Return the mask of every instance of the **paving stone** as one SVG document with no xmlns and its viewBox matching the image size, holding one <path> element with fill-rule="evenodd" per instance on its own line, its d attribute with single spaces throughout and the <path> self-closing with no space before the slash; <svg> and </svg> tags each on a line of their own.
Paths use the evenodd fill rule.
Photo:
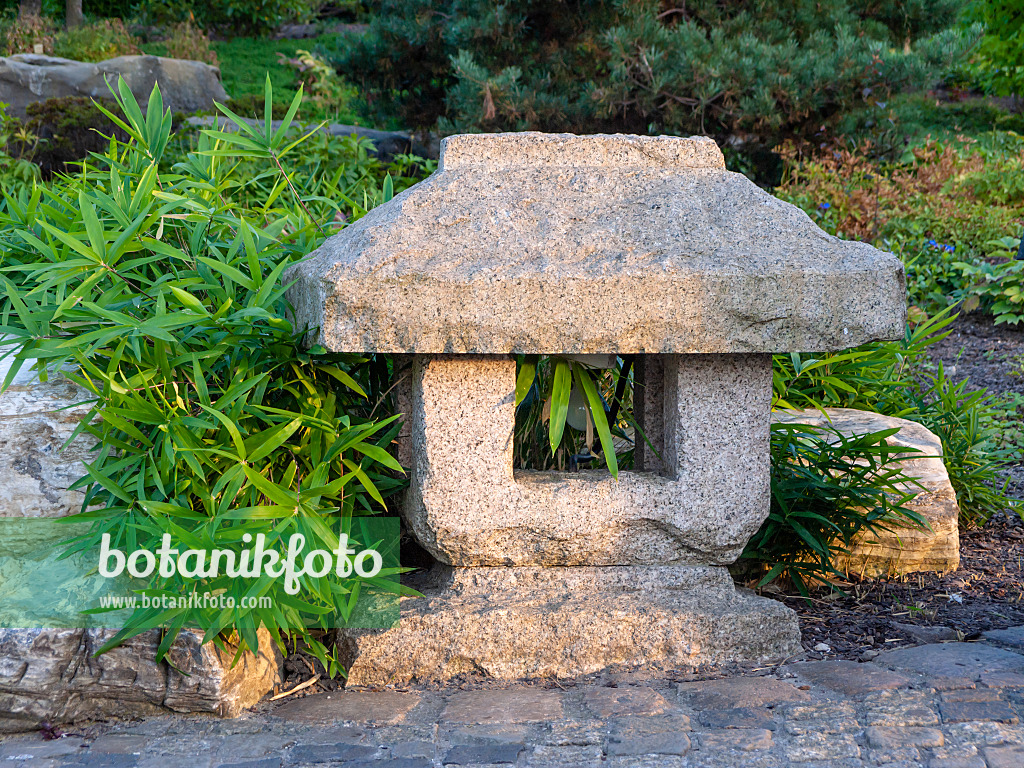
<svg viewBox="0 0 1024 768">
<path fill-rule="evenodd" d="M 448 737 L 452 744 L 474 744 L 491 742 L 514 743 L 525 744 L 534 734 L 534 730 L 530 725 L 503 723 L 495 723 L 493 724 L 469 725 L 453 730 Z"/>
<path fill-rule="evenodd" d="M 700 748 L 704 751 L 732 750 L 745 751 L 767 750 L 772 748 L 773 744 L 772 731 L 765 729 L 724 729 L 712 731 L 702 732 L 698 735 Z"/>
<path fill-rule="evenodd" d="M 451 696 L 440 719 L 445 722 L 474 723 L 500 723 L 545 722 L 561 718 L 563 713 L 562 697 L 560 693 L 530 688 L 522 689 L 505 689 L 470 691 L 461 691 Z"/>
<path fill-rule="evenodd" d="M 374 756 L 377 751 L 375 747 L 345 743 L 335 744 L 303 744 L 292 747 L 286 756 L 286 763 L 291 764 L 333 762 L 368 758 Z"/>
<path fill-rule="evenodd" d="M 984 639 L 995 643 L 1002 646 L 1024 652 L 1024 626 L 1018 626 L 1005 629 L 988 631 L 983 634 Z"/>
<path fill-rule="evenodd" d="M 497 743 L 482 745 L 462 745 L 456 746 L 449 750 L 442 762 L 446 765 L 451 764 L 459 765 L 476 764 L 508 764 L 515 763 L 520 753 L 524 748 L 523 744 Z"/>
<path fill-rule="evenodd" d="M 863 719 L 864 724 L 868 726 L 876 726 L 899 727 L 930 726 L 939 724 L 939 715 L 931 706 L 918 702 L 881 702 L 876 704 L 869 705 L 864 714 Z"/>
<path fill-rule="evenodd" d="M 723 710 L 707 710 L 700 712 L 698 716 L 701 722 L 705 727 L 718 729 L 739 728 L 774 728 L 774 721 L 773 714 L 769 711 L 764 709 L 744 708 Z"/>
<path fill-rule="evenodd" d="M 928 679 L 927 685 L 938 692 L 962 690 L 967 689 L 974 689 L 976 685 L 973 679 L 965 677 L 950 677 L 936 676 Z"/>
<path fill-rule="evenodd" d="M 216 760 L 225 763 L 240 762 L 244 759 L 260 758 L 281 751 L 284 740 L 280 734 L 241 734 L 226 736 L 220 739 L 216 747 Z M 343 741 L 343 738 L 333 738 L 334 742 Z"/>
<path fill-rule="evenodd" d="M 810 733 L 796 736 L 785 747 L 785 752 L 791 762 L 828 761 L 844 758 L 860 758 L 860 749 L 852 735 L 839 733 Z"/>
<path fill-rule="evenodd" d="M 824 702 L 812 704 L 791 706 L 785 713 L 787 720 L 802 720 L 848 718 L 855 716 L 856 712 L 852 705 L 842 702 Z"/>
<path fill-rule="evenodd" d="M 574 746 L 597 745 L 603 744 L 608 734 L 608 730 L 604 722 L 595 720 L 577 721 L 573 720 L 555 722 L 550 724 L 550 730 L 544 729 L 539 737 L 530 743 L 551 746 Z"/>
<path fill-rule="evenodd" d="M 603 761 L 603 751 L 598 747 L 563 747 L 537 746 L 521 763 L 529 768 L 600 768 Z"/>
<path fill-rule="evenodd" d="M 128 754 L 140 754 L 153 740 L 145 736 L 138 735 L 104 734 L 93 741 L 89 748 L 90 752 Z"/>
<path fill-rule="evenodd" d="M 913 727 L 884 727 L 876 726 L 865 729 L 865 733 L 869 746 L 878 749 L 893 749 L 901 747 L 941 747 L 944 743 L 944 737 L 941 731 L 933 728 Z"/>
<path fill-rule="evenodd" d="M 6 761 L 25 760 L 41 760 L 69 756 L 77 756 L 83 752 L 83 746 L 87 744 L 82 738 L 72 737 L 45 741 L 34 735 L 28 738 L 14 738 L 0 744 L 0 758 Z"/>
<path fill-rule="evenodd" d="M 685 755 L 689 752 L 691 745 L 690 739 L 686 733 L 663 732 L 630 736 L 613 735 L 609 737 L 604 750 L 610 755 Z"/>
<path fill-rule="evenodd" d="M 913 766 L 917 768 L 920 764 L 921 755 L 918 749 L 911 747 L 897 747 L 892 749 L 878 750 L 870 750 L 867 756 L 869 765 L 882 765 L 888 768 L 897 768 L 901 766 Z"/>
<path fill-rule="evenodd" d="M 867 693 L 895 689 L 907 686 L 911 682 L 907 677 L 887 670 L 869 662 L 864 663 L 849 661 L 834 660 L 798 664 L 793 666 L 793 671 L 806 681 L 851 696 L 857 696 Z"/>
<path fill-rule="evenodd" d="M 911 671 L 931 676 L 952 677 L 966 677 L 978 681 L 982 672 L 1011 671 L 1024 671 L 1024 656 L 999 648 L 979 643 L 944 643 L 896 649 L 882 653 L 875 659 L 875 663 L 897 669 Z"/>
<path fill-rule="evenodd" d="M 606 718 L 636 715 L 659 715 L 676 708 L 662 694 L 650 688 L 624 688 L 598 687 L 588 689 L 584 695 L 584 704 L 600 718 Z"/>
<path fill-rule="evenodd" d="M 809 720 L 799 720 L 785 721 L 784 730 L 791 735 L 800 735 L 820 733 L 822 734 L 857 733 L 862 730 L 862 726 L 854 719 L 846 717 L 839 717 L 831 719 Z"/>
<path fill-rule="evenodd" d="M 984 754 L 989 768 L 1021 768 L 1024 764 L 1024 745 L 1016 745 L 1005 747 L 989 747 L 984 750 Z"/>
<path fill-rule="evenodd" d="M 995 722 L 965 722 L 946 725 L 944 731 L 951 741 L 956 744 L 971 744 L 987 746 L 999 746 L 1009 744 L 1024 743 L 1024 728 Z"/>
<path fill-rule="evenodd" d="M 73 762 L 65 763 L 70 768 L 113 768 L 134 768 L 138 765 L 139 756 L 128 753 L 90 753 L 80 756 Z"/>
<path fill-rule="evenodd" d="M 685 768 L 686 764 L 685 758 L 679 756 L 659 755 L 636 755 L 634 756 L 608 756 L 602 764 L 602 768 Z"/>
<path fill-rule="evenodd" d="M 973 757 L 953 758 L 932 758 L 927 765 L 928 768 L 986 768 L 986 763 L 984 759 L 979 756 L 971 756 Z"/>
<path fill-rule="evenodd" d="M 957 702 L 943 702 L 942 707 L 943 722 L 948 723 L 955 723 L 987 721 L 1011 724 L 1015 724 L 1019 722 L 1017 715 L 1010 707 L 1008 703 L 1003 701 L 961 701 Z"/>
<path fill-rule="evenodd" d="M 396 744 L 390 747 L 390 752 L 393 758 L 432 758 L 435 751 L 434 743 L 426 741 L 409 741 Z"/>
<path fill-rule="evenodd" d="M 395 724 L 403 722 L 407 714 L 419 703 L 419 693 L 355 691 L 336 692 L 317 694 L 289 701 L 275 708 L 270 714 L 290 721 L 309 722 L 350 721 Z"/>
<path fill-rule="evenodd" d="M 1001 688 L 1024 687 L 1024 673 L 1009 671 L 999 671 L 995 672 L 982 672 L 980 679 L 980 684 L 985 687 L 990 688 Z"/>
<path fill-rule="evenodd" d="M 999 701 L 1001 698 L 999 690 L 994 688 L 982 688 L 980 689 L 969 689 L 945 692 L 941 696 L 942 702 L 956 702 L 973 701 L 977 702 L 992 701 Z"/>
<path fill-rule="evenodd" d="M 433 768 L 434 764 L 432 760 L 421 758 L 398 758 L 398 759 L 382 761 L 369 759 L 367 760 L 347 761 L 337 764 L 342 768 Z"/>
<path fill-rule="evenodd" d="M 224 763 L 219 763 L 218 768 L 280 768 L 282 764 L 282 758 L 277 756 L 260 758 L 238 762 Z"/>
<path fill-rule="evenodd" d="M 769 706 L 785 702 L 809 701 L 811 697 L 808 692 L 800 690 L 790 683 L 767 677 L 742 677 L 719 680 L 678 683 L 677 688 L 680 695 L 686 698 L 687 702 L 696 709 L 727 709 L 743 707 Z"/>
</svg>

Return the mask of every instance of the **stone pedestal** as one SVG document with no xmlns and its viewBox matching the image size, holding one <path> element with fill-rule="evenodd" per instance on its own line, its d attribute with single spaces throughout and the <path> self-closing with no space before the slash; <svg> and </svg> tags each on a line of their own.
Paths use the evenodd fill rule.
<svg viewBox="0 0 1024 768">
<path fill-rule="evenodd" d="M 574 677 L 610 668 L 678 668 L 738 659 L 777 661 L 800 652 L 799 634 L 793 612 L 782 604 L 735 587 L 727 570 L 721 567 L 664 565 L 660 566 L 498 567 L 436 568 L 424 583 L 416 584 L 426 598 L 403 598 L 400 625 L 387 631 L 346 631 L 339 649 L 348 671 L 347 686 L 440 682 L 471 672 L 503 680 L 544 677 Z"/>
</svg>

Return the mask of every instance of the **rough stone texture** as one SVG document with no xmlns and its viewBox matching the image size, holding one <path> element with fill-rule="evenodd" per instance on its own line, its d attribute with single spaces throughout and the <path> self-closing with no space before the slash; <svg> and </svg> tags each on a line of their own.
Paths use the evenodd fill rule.
<svg viewBox="0 0 1024 768">
<path fill-rule="evenodd" d="M 903 268 L 897 257 L 862 243 L 842 241 L 823 232 L 800 209 L 771 197 L 742 175 L 726 171 L 721 153 L 711 139 L 695 138 L 509 133 L 453 136 L 443 141 L 439 171 L 328 240 L 312 257 L 286 273 L 298 325 L 318 330 L 319 342 L 334 351 L 402 353 L 625 353 L 770 352 L 838 349 L 903 334 L 905 313 Z"/>
<path fill-rule="evenodd" d="M 674 709 L 673 705 L 655 690 L 647 688 L 591 688 L 584 697 L 584 704 L 599 717 L 606 718 L 645 715 L 643 716 L 660 715 Z"/>
<path fill-rule="evenodd" d="M 348 685 L 364 686 L 445 680 L 463 673 L 476 672 L 500 679 L 574 676 L 598 671 L 609 666 L 666 668 L 737 659 L 781 659 L 800 651 L 799 632 L 794 613 L 779 603 L 736 589 L 725 568 L 666 566 L 633 566 L 629 567 L 437 568 L 430 583 L 418 585 L 427 599 L 403 599 L 399 625 L 386 631 L 345 631 L 339 646 L 349 672 Z"/>
<path fill-rule="evenodd" d="M 853 409 L 829 408 L 823 412 L 813 409 L 792 412 L 780 411 L 774 413 L 773 418 L 778 422 L 808 424 L 821 427 L 831 426 L 845 435 L 856 435 L 894 428 L 901 430 L 886 441 L 893 447 L 916 449 L 920 454 L 908 454 L 899 463 L 905 474 L 919 481 L 924 489 L 912 486 L 908 490 L 918 491 L 918 495 L 908 506 L 926 518 L 931 530 L 909 527 L 862 536 L 853 546 L 849 555 L 837 558 L 837 567 L 850 573 L 869 577 L 899 575 L 923 571 L 948 572 L 957 568 L 960 560 L 958 523 L 959 507 L 942 458 L 942 444 L 939 437 L 921 425 L 911 421 Z"/>
<path fill-rule="evenodd" d="M 74 96 L 103 99 L 111 99 L 108 82 L 116 87 L 119 75 L 123 77 L 138 101 L 145 108 L 155 83 L 159 83 L 164 105 L 174 112 L 189 113 L 213 108 L 213 101 L 225 102 L 229 97 L 221 85 L 219 69 L 203 62 L 167 58 L 148 55 L 123 56 L 96 63 L 89 63 L 49 56 L 30 54 L 20 54 L 0 59 L 0 100 L 9 103 L 9 114 L 24 117 L 28 104 L 52 98 Z"/>
<path fill-rule="evenodd" d="M 155 714 L 162 711 L 207 712 L 232 718 L 257 701 L 280 680 L 281 657 L 265 629 L 260 631 L 261 654 L 245 654 L 236 666 L 231 666 L 233 652 L 218 650 L 212 643 L 200 644 L 202 634 L 184 630 L 168 653 L 169 662 L 153 663 L 160 638 L 155 631 L 127 640 L 122 646 L 95 658 L 91 655 L 114 634 L 114 630 L 63 629 L 59 630 L 26 629 L 22 630 L 0 630 L 0 732 L 36 729 L 41 721 L 64 722 L 85 718 Z"/>
<path fill-rule="evenodd" d="M 41 382 L 35 374 L 23 367 L 6 391 L 0 395 L 0 517 L 59 517 L 80 511 L 83 498 L 82 491 L 69 491 L 69 487 L 83 475 L 82 462 L 93 458 L 94 439 L 84 434 L 64 450 L 64 445 L 89 410 L 89 405 L 83 404 L 91 395 L 57 372 L 46 382 Z M 10 358 L 0 361 L 0 382 L 8 375 Z"/>
<path fill-rule="evenodd" d="M 455 694 L 449 702 L 442 715 L 443 720 L 458 723 L 512 723 L 545 722 L 561 718 L 563 714 L 562 696 L 557 692 L 526 688 L 510 693 L 496 693 L 492 691 L 468 691 Z"/>
<path fill-rule="evenodd" d="M 539 565 L 728 564 L 734 561 L 769 512 L 769 425 L 771 362 L 769 355 L 671 355 L 664 359 L 665 473 L 621 472 L 617 481 L 604 472 L 513 472 L 515 361 L 504 356 L 417 356 L 412 370 L 412 425 L 413 461 L 410 491 L 402 512 L 419 542 L 439 560 L 456 565 Z"/>
</svg>

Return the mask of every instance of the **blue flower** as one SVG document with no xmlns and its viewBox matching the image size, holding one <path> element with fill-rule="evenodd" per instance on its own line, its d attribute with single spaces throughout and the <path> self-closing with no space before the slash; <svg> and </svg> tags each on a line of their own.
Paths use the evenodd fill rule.
<svg viewBox="0 0 1024 768">
<path fill-rule="evenodd" d="M 827 202 L 823 203 L 822 203 L 818 205 L 819 210 L 826 211 L 830 209 L 831 208 L 831 204 Z"/>
<path fill-rule="evenodd" d="M 934 248 L 938 247 L 938 245 L 937 241 L 933 239 L 926 240 L 926 244 L 930 247 Z"/>
<path fill-rule="evenodd" d="M 944 244 L 943 247 L 945 251 L 949 253 L 953 253 L 955 250 L 955 246 L 953 245 L 948 244 Z"/>
</svg>

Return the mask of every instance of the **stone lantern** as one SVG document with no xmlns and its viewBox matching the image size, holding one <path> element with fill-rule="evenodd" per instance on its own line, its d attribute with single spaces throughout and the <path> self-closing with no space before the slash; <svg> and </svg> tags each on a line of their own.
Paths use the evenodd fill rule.
<svg viewBox="0 0 1024 768">
<path fill-rule="evenodd" d="M 771 353 L 834 350 L 903 335 L 906 295 L 902 266 L 896 256 L 827 235 L 803 211 L 772 197 L 741 175 L 727 171 L 716 143 L 705 138 L 509 133 L 454 136 L 443 142 L 439 171 L 336 235 L 287 276 L 298 325 L 318 330 L 316 340 L 331 351 L 411 354 L 411 483 L 402 513 L 414 536 L 439 562 L 420 599 L 404 600 L 400 625 L 388 630 L 349 632 L 343 643 L 351 685 L 436 681 L 471 671 L 504 678 L 586 674 L 608 667 L 671 667 L 738 659 L 780 659 L 800 651 L 796 615 L 782 604 L 734 587 L 728 570 L 769 512 Z M 637 451 L 635 472 L 546 472 L 513 470 L 515 354 L 639 354 L 633 408 L 651 444 Z"/>
</svg>

